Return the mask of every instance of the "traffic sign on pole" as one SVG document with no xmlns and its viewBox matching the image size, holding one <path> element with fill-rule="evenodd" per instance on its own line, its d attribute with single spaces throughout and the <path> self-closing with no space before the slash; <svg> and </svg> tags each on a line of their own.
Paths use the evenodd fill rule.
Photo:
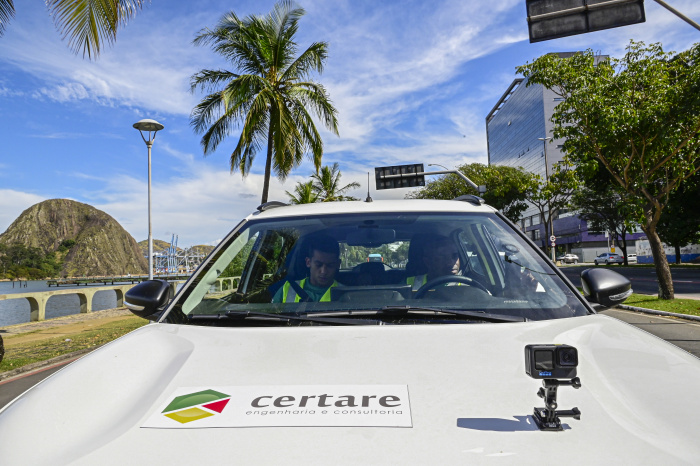
<svg viewBox="0 0 700 466">
<path fill-rule="evenodd" d="M 556 244 L 553 240 L 551 243 L 552 248 L 553 247 L 557 246 L 556 245 Z"/>
<path fill-rule="evenodd" d="M 551 242 L 555 242 L 556 240 L 556 236 L 552 235 L 551 237 L 550 235 L 550 240 Z"/>
</svg>

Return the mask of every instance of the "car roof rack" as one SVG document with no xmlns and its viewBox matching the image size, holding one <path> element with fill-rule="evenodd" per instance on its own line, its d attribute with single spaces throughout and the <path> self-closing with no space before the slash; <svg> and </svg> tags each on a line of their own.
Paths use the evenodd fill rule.
<svg viewBox="0 0 700 466">
<path fill-rule="evenodd" d="M 270 209 L 279 207 L 288 206 L 289 204 L 279 201 L 269 201 L 258 206 L 257 209 L 258 211 L 263 212 Z"/>
<path fill-rule="evenodd" d="M 478 196 L 470 194 L 466 194 L 468 195 L 462 195 L 454 199 L 455 201 L 459 201 L 468 202 L 474 205 L 479 206 L 485 203 L 484 199 Z"/>
</svg>

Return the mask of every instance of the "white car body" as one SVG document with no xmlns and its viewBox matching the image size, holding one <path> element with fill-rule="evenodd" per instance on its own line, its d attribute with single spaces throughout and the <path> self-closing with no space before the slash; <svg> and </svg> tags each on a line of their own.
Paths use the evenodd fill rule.
<svg viewBox="0 0 700 466">
<path fill-rule="evenodd" d="M 6 408 L 0 417 L 0 463 L 4 465 L 109 464 L 226 464 L 231 461 L 252 464 L 326 464 L 330 463 L 453 464 L 551 464 L 567 457 L 572 464 L 604 464 L 615 458 L 630 464 L 696 464 L 700 451 L 697 440 L 700 376 L 697 359 L 683 350 L 609 317 L 599 315 L 542 322 L 464 326 L 368 327 L 303 329 L 225 329 L 154 324 L 141 328 L 72 364 L 34 388 Z M 178 387 L 353 385 L 406 384 L 410 397 L 412 427 L 265 427 L 202 429 L 155 429 L 142 427 Z M 582 420 L 562 419 L 567 428 L 562 432 L 542 432 L 532 424 L 532 408 L 543 404 L 535 393 L 541 384 L 524 374 L 523 345 L 540 341 L 565 341 L 579 349 L 581 389 L 559 388 L 559 404 L 563 408 L 579 407 Z"/>
<path fill-rule="evenodd" d="M 278 327 L 216 327 L 152 322 L 77 360 L 23 394 L 0 411 L 0 461 L 1 465 L 246 464 L 490 464 L 697 464 L 700 453 L 697 437 L 700 408 L 700 360 L 677 347 L 618 320 L 591 312 L 584 316 L 508 323 Z M 559 409 L 579 408 L 581 420 L 562 416 L 563 432 L 540 431 L 532 419 L 533 409 L 545 403 L 536 394 L 542 383 L 525 374 L 524 346 L 562 342 L 578 349 L 580 388 L 558 388 Z M 231 395 L 228 406 L 207 418 L 181 424 L 164 415 L 180 393 L 199 392 L 209 389 Z M 392 408 L 376 412 L 369 426 L 350 419 L 341 401 L 321 403 L 320 396 L 374 388 L 379 396 L 392 390 L 403 395 L 379 398 Z M 403 201 L 343 204 L 343 209 L 367 212 L 459 211 L 492 212 L 492 208 L 452 202 Z M 329 205 L 274 209 L 251 216 L 258 219 L 331 212 L 339 206 Z M 318 409 L 287 407 L 291 402 L 287 393 L 308 393 Z M 264 413 L 258 408 L 278 403 L 289 412 Z M 182 296 L 188 286 L 197 286 L 193 277 L 174 299 Z M 232 418 L 237 425 L 214 424 Z M 224 249 L 220 244 L 209 259 Z M 597 273 L 614 273 L 607 270 L 592 269 Z"/>
</svg>

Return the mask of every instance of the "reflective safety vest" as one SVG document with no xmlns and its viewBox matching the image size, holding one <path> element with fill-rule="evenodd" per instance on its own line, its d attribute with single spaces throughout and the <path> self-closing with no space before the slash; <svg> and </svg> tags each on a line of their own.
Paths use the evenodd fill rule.
<svg viewBox="0 0 700 466">
<path fill-rule="evenodd" d="M 295 289 L 291 286 L 290 282 L 286 282 L 283 287 L 282 302 L 286 303 L 299 302 L 301 301 L 301 297 L 297 293 Z M 327 302 L 331 301 L 331 289 L 339 284 L 335 280 L 318 302 Z M 296 283 L 303 289 L 307 279 L 305 278 Z"/>
<path fill-rule="evenodd" d="M 412 285 L 411 289 L 413 293 L 417 291 L 427 282 L 427 274 L 416 275 L 418 276 L 407 277 L 406 282 L 408 285 Z"/>
</svg>

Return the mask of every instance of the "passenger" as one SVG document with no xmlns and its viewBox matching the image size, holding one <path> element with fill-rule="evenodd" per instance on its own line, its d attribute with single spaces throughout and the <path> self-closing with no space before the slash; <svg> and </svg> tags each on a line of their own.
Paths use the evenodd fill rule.
<svg viewBox="0 0 700 466">
<path fill-rule="evenodd" d="M 427 242 L 423 251 L 422 262 L 425 267 L 426 273 L 406 278 L 406 283 L 412 286 L 412 291 L 416 291 L 429 281 L 436 278 L 443 276 L 460 274 L 460 258 L 456 243 L 445 236 L 436 236 Z"/>
<path fill-rule="evenodd" d="M 308 277 L 295 282 L 309 297 L 311 301 L 316 302 L 330 301 L 332 288 L 339 284 L 334 280 L 340 265 L 340 255 L 338 243 L 332 238 L 326 235 L 319 235 L 309 239 L 309 249 L 305 260 L 306 266 L 309 270 Z M 288 280 L 276 293 L 271 302 L 276 303 L 284 303 L 299 302 L 303 299 Z"/>
</svg>

